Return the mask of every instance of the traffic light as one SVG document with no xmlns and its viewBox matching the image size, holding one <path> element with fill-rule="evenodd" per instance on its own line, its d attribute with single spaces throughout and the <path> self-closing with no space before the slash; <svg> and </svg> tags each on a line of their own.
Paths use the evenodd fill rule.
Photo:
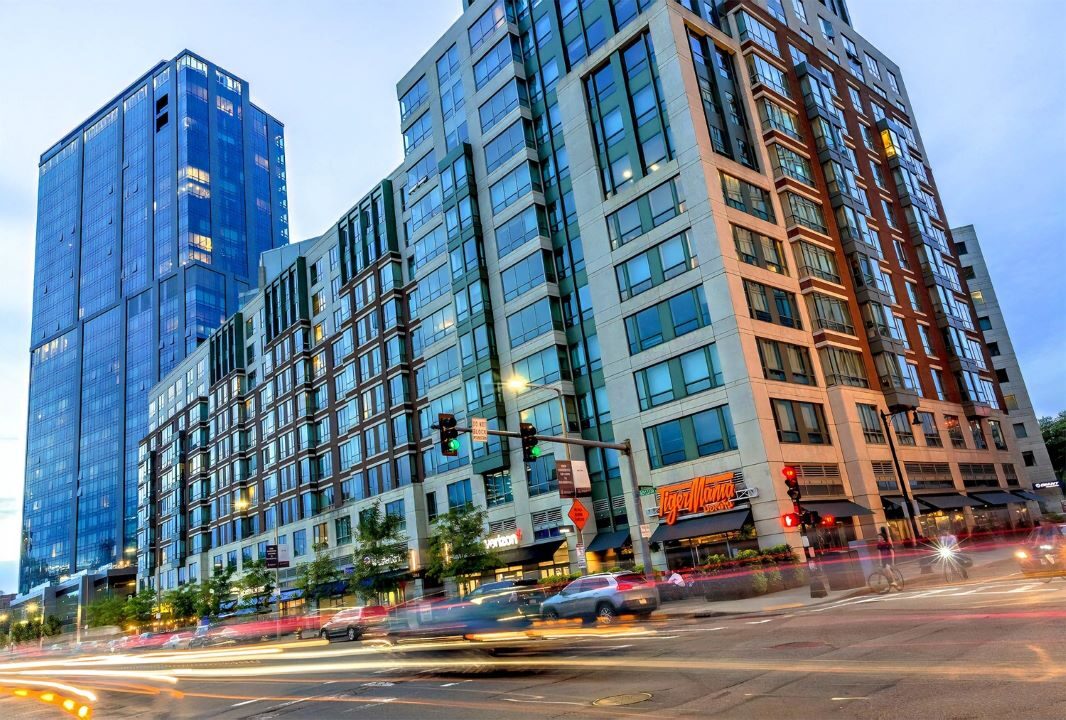
<svg viewBox="0 0 1066 720">
<path fill-rule="evenodd" d="M 438 416 L 438 426 L 440 433 L 440 449 L 443 456 L 450 457 L 457 457 L 459 453 L 460 444 L 456 427 L 456 420 L 453 414 L 441 413 Z"/>
<path fill-rule="evenodd" d="M 798 503 L 801 498 L 801 494 L 796 469 L 792 466 L 785 465 L 782 469 L 782 473 L 785 478 L 785 483 L 788 489 L 787 492 L 788 496 L 794 503 Z"/>
<path fill-rule="evenodd" d="M 821 525 L 825 527 L 831 527 L 835 526 L 836 522 L 836 517 L 830 514 L 828 514 L 821 517 Z"/>
<path fill-rule="evenodd" d="M 789 513 L 782 515 L 781 519 L 784 528 L 789 529 L 794 529 L 800 527 L 800 516 L 796 513 Z"/>
<path fill-rule="evenodd" d="M 800 517 L 803 524 L 809 527 L 816 527 L 822 523 L 822 517 L 818 511 L 809 511 L 805 510 L 801 513 Z"/>
<path fill-rule="evenodd" d="M 541 453 L 536 437 L 537 431 L 536 427 L 529 423 L 520 423 L 520 432 L 522 444 L 524 462 L 530 463 L 536 460 L 540 457 Z"/>
</svg>

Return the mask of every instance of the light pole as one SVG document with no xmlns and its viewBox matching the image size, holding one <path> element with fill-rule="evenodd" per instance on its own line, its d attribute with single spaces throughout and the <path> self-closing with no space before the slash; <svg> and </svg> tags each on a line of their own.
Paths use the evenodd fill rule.
<svg viewBox="0 0 1066 720">
<path fill-rule="evenodd" d="M 907 481 L 904 477 L 893 438 L 893 429 L 890 424 L 889 419 L 902 413 L 906 413 L 908 409 L 901 410 L 891 413 L 887 413 L 879 409 L 879 414 L 883 424 L 893 463 L 904 499 L 903 506 L 904 514 L 911 528 L 916 545 L 921 534 L 917 520 L 918 507 L 912 502 Z M 922 424 L 918 414 L 917 408 L 912 408 L 913 412 L 911 423 L 915 426 Z"/>
<path fill-rule="evenodd" d="M 562 431 L 562 437 L 568 437 L 568 423 L 563 390 L 559 387 L 552 385 L 544 385 L 531 383 L 521 377 L 515 376 L 506 381 L 505 386 L 517 394 L 526 389 L 539 389 L 550 390 L 557 394 L 559 402 Z M 571 460 L 571 451 L 569 445 L 563 442 L 566 460 Z"/>
</svg>

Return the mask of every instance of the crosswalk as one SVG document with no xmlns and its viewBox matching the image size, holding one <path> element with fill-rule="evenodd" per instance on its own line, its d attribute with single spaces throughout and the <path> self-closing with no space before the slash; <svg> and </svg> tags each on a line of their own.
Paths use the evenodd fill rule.
<svg viewBox="0 0 1066 720">
<path fill-rule="evenodd" d="M 842 608 L 881 603 L 895 603 L 915 601 L 953 602 L 949 599 L 960 598 L 966 601 L 1017 596 L 1033 596 L 1051 599 L 1052 594 L 1066 594 L 1066 581 L 1058 580 L 1050 583 L 1028 580 L 1010 581 L 948 586 L 933 588 L 921 588 L 878 595 L 869 595 L 839 600 L 819 607 L 811 608 L 805 612 L 822 613 Z"/>
</svg>

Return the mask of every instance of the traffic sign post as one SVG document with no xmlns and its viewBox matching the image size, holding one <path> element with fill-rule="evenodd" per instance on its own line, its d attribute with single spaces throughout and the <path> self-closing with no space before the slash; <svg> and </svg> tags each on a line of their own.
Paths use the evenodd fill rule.
<svg viewBox="0 0 1066 720">
<path fill-rule="evenodd" d="M 471 419 L 471 440 L 474 442 L 481 442 L 483 443 L 488 441 L 487 419 L 475 417 Z"/>
<path fill-rule="evenodd" d="M 575 498 L 568 513 L 568 516 L 579 531 L 583 530 L 590 516 L 589 512 L 581 502 Z"/>
</svg>

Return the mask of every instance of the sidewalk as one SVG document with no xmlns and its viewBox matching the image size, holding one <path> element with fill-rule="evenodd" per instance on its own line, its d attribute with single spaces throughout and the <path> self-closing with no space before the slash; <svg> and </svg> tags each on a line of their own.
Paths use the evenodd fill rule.
<svg viewBox="0 0 1066 720">
<path fill-rule="evenodd" d="M 866 594 L 870 591 L 864 586 L 845 590 L 829 591 L 825 597 L 811 598 L 809 586 L 803 586 L 747 599 L 720 601 L 708 601 L 701 597 L 690 598 L 685 600 L 663 603 L 655 616 L 669 619 L 678 618 L 707 618 L 720 616 L 774 613 L 820 605 Z M 985 551 L 966 553 L 975 563 L 969 569 L 970 581 L 986 581 L 992 578 L 1016 572 L 1013 557 L 1014 548 L 1005 546 Z M 943 584 L 943 573 L 934 565 L 931 572 L 923 574 L 916 556 L 900 562 L 897 566 L 903 575 L 907 589 Z"/>
</svg>

